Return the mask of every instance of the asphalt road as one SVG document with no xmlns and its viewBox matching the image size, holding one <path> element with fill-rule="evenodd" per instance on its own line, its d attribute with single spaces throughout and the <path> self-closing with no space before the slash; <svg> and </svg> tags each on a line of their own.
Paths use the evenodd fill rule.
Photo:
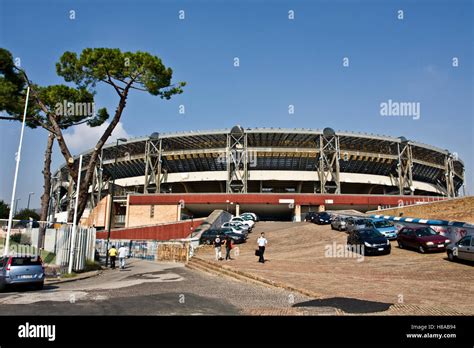
<svg viewBox="0 0 474 348">
<path fill-rule="evenodd" d="M 277 311 L 294 311 L 297 303 L 311 300 L 301 295 L 292 294 L 284 290 L 270 288 L 238 281 L 230 278 L 217 276 L 186 268 L 182 264 L 168 263 L 158 263 L 140 260 L 129 260 L 126 270 L 106 270 L 102 274 L 92 278 L 54 285 L 46 285 L 43 291 L 36 291 L 20 288 L 13 288 L 0 294 L 0 314 L 5 315 L 234 315 L 260 313 L 266 309 L 271 309 L 273 314 Z"/>
</svg>

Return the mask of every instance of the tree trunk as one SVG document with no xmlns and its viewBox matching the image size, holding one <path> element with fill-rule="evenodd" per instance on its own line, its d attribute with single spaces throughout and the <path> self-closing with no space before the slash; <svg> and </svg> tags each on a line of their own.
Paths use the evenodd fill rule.
<svg viewBox="0 0 474 348">
<path fill-rule="evenodd" d="M 88 191 L 92 181 L 95 167 L 102 148 L 120 120 L 121 116 L 126 105 L 126 101 L 128 94 L 128 88 L 126 88 L 121 97 L 113 119 L 97 143 L 90 157 L 84 178 L 81 178 L 81 183 L 78 194 L 79 194 L 78 209 L 76 223 L 79 224 L 80 219 L 86 207 L 88 200 Z M 73 222 L 73 213 L 68 214 L 68 222 Z M 77 180 L 74 181 L 77 185 Z M 77 172 L 79 174 L 78 169 Z"/>
<path fill-rule="evenodd" d="M 43 173 L 44 183 L 43 185 L 44 189 L 43 195 L 41 197 L 41 209 L 40 220 L 45 222 L 48 218 L 48 215 L 50 199 L 51 183 L 51 169 L 50 171 L 52 153 L 52 149 L 54 142 L 54 134 L 50 133 L 48 135 L 47 145 L 45 150 L 44 161 L 44 167 L 42 173 Z M 41 224 L 38 237 L 38 247 L 41 248 L 43 247 L 44 237 L 46 226 Z"/>
</svg>

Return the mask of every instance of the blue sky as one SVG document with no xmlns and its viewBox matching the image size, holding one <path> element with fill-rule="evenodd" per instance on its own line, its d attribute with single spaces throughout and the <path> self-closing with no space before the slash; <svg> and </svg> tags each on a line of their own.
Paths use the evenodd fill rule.
<svg viewBox="0 0 474 348">
<path fill-rule="evenodd" d="M 404 137 L 457 152 L 466 164 L 467 189 L 472 195 L 474 186 L 473 135 L 473 1 L 272 1 L 103 1 L 44 1 L 0 0 L 0 46 L 10 50 L 37 84 L 65 83 L 55 72 L 55 64 L 65 50 L 78 52 L 87 47 L 116 47 L 126 51 L 142 50 L 157 55 L 174 70 L 174 81 L 186 81 L 185 93 L 167 102 L 137 90 L 130 96 L 117 135 L 138 137 L 152 133 L 225 128 L 238 124 L 247 127 L 323 128 L 329 126 L 336 129 Z M 26 129 L 17 195 L 20 207 L 25 208 L 29 192 L 35 192 L 30 206 L 38 208 L 42 187 L 42 168 L 46 131 Z M 0 198 L 10 203 L 20 125 L 2 122 L 0 126 L 1 169 L 0 174 Z M 389 99 L 406 102 L 420 102 L 422 116 L 417 120 L 407 117 L 384 117 L 380 115 L 380 103 Z M 99 136 L 97 132 L 83 128 L 69 130 L 72 149 L 76 154 L 93 145 Z M 109 86 L 99 87 L 96 101 L 99 107 L 108 106 L 110 114 L 114 110 L 118 99 Z M 64 161 L 57 150 L 52 164 L 54 170 Z M 295 20 L 288 20 L 288 10 L 295 11 Z M 459 67 L 452 67 L 452 57 L 459 58 Z M 343 57 L 349 57 L 349 67 L 342 67 Z M 185 105 L 186 114 L 178 114 L 179 105 Z M 185 10 L 185 20 L 178 19 L 179 10 Z M 295 114 L 288 114 L 289 104 L 295 105 Z M 397 12 L 404 10 L 404 20 L 397 19 Z M 234 67 L 234 57 L 240 58 L 240 67 Z M 75 11 L 75 20 L 69 19 L 71 10 Z"/>
</svg>

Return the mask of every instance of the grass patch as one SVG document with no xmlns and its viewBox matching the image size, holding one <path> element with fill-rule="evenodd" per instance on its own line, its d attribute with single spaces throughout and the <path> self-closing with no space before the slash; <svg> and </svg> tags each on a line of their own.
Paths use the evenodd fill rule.
<svg viewBox="0 0 474 348">
<path fill-rule="evenodd" d="M 71 273 L 69 273 L 61 274 L 60 278 L 68 279 L 76 277 L 78 274 L 73 272 Z"/>
</svg>

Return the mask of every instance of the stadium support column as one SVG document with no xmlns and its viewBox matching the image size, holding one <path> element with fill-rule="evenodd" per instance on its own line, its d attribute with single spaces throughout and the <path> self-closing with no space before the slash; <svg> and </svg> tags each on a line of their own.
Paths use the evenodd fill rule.
<svg viewBox="0 0 474 348">
<path fill-rule="evenodd" d="M 294 222 L 301 222 L 301 205 L 297 204 L 294 207 Z"/>
<path fill-rule="evenodd" d="M 341 194 L 340 183 L 340 168 L 339 163 L 340 157 L 339 138 L 332 128 L 325 128 L 322 134 L 317 138 L 318 150 L 319 154 L 316 163 L 317 170 L 319 175 L 319 182 L 320 180 L 319 190 L 315 189 L 315 191 L 323 194 L 328 193 Z"/>
<path fill-rule="evenodd" d="M 162 153 L 162 140 L 157 135 L 156 137 L 148 139 L 146 143 L 145 156 L 145 168 L 144 189 L 144 193 L 160 193 L 161 175 L 162 167 L 161 163 Z"/>
<path fill-rule="evenodd" d="M 406 138 L 400 136 L 400 143 L 397 144 L 398 156 L 397 172 L 398 176 L 399 192 L 400 195 L 404 195 L 407 188 L 411 194 L 409 195 L 414 195 L 413 178 L 412 171 L 413 163 L 412 150 L 411 146 Z"/>
<path fill-rule="evenodd" d="M 446 193 L 448 198 L 453 198 L 456 196 L 455 192 L 454 179 L 453 181 L 454 175 L 454 159 L 452 154 L 449 154 L 445 156 L 445 173 L 446 189 Z"/>
<path fill-rule="evenodd" d="M 247 179 L 248 175 L 247 164 L 247 135 L 242 127 L 238 126 L 234 126 L 231 130 L 229 134 L 227 134 L 226 160 L 227 170 L 227 174 L 226 193 L 247 193 Z"/>
</svg>

